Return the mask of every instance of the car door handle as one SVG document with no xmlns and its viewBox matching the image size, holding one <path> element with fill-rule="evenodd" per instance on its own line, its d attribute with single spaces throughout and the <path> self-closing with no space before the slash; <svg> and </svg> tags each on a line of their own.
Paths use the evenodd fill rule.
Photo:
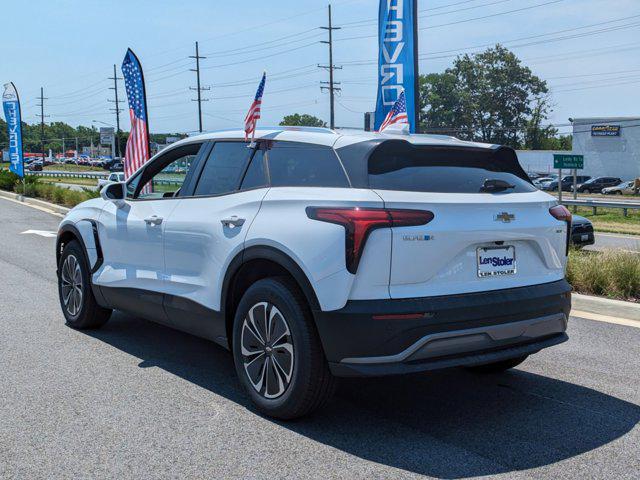
<svg viewBox="0 0 640 480">
<path fill-rule="evenodd" d="M 222 219 L 221 222 L 224 226 L 231 228 L 238 227 L 242 226 L 245 222 L 245 219 L 234 215 L 228 218 Z"/>
<path fill-rule="evenodd" d="M 157 226 L 161 224 L 164 218 L 154 215 L 144 219 L 145 223 L 148 225 Z"/>
</svg>

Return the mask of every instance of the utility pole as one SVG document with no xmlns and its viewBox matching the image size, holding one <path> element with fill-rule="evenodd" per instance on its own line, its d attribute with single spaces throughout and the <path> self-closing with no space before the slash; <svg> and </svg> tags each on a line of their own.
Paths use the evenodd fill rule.
<svg viewBox="0 0 640 480">
<path fill-rule="evenodd" d="M 79 155 L 78 148 L 79 148 L 78 141 L 78 137 L 75 137 L 75 149 L 76 153 L 75 155 L 76 161 Z"/>
<path fill-rule="evenodd" d="M 65 154 L 65 139 L 66 138 L 62 137 L 62 158 L 64 162 Z"/>
<path fill-rule="evenodd" d="M 342 67 L 336 67 L 333 63 L 333 54 L 332 49 L 333 43 L 332 34 L 333 30 L 339 30 L 341 27 L 332 27 L 332 15 L 331 6 L 329 3 L 328 8 L 328 27 L 321 26 L 320 28 L 328 31 L 329 41 L 321 41 L 321 43 L 328 44 L 329 50 L 329 66 L 318 65 L 319 68 L 323 68 L 329 70 L 329 82 L 321 82 L 321 84 L 329 86 L 321 86 L 321 90 L 328 90 L 330 95 L 330 128 L 335 129 L 335 92 L 341 91 L 341 88 L 335 86 L 341 84 L 338 82 L 334 82 L 334 69 L 342 69 Z"/>
<path fill-rule="evenodd" d="M 44 101 L 49 99 L 44 97 L 43 88 L 41 86 L 41 94 L 39 98 L 40 102 L 37 106 L 39 106 L 41 110 L 40 116 L 41 124 L 41 148 L 42 166 L 44 169 L 45 161 L 45 132 L 44 130 L 45 124 L 44 120 L 46 116 L 44 114 Z"/>
<path fill-rule="evenodd" d="M 189 56 L 189 58 L 194 58 L 196 61 L 196 69 L 190 69 L 191 71 L 196 72 L 197 82 L 197 87 L 188 87 L 192 90 L 197 91 L 197 99 L 191 99 L 198 102 L 198 112 L 199 132 L 203 132 L 202 111 L 202 101 L 208 101 L 208 99 L 203 99 L 200 92 L 210 90 L 210 87 L 201 87 L 200 76 L 200 59 L 205 59 L 207 58 L 199 55 L 199 46 L 197 40 L 195 43 L 195 56 Z"/>
<path fill-rule="evenodd" d="M 115 138 L 116 152 L 111 151 L 113 156 L 121 157 L 120 152 L 120 124 L 119 115 L 121 111 L 119 105 L 121 102 L 118 97 L 118 80 L 122 80 L 123 78 L 117 76 L 116 66 L 114 63 L 113 68 L 113 77 L 108 77 L 108 79 L 114 81 L 114 86 L 109 89 L 114 90 L 115 96 L 115 100 L 107 100 L 110 102 L 115 104 L 115 108 L 109 110 L 116 113 L 116 131 Z"/>
</svg>

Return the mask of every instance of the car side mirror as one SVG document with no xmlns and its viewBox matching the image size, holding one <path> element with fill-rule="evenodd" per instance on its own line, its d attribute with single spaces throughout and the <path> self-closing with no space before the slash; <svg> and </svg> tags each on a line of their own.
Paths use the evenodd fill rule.
<svg viewBox="0 0 640 480">
<path fill-rule="evenodd" d="M 123 205 L 126 197 L 126 182 L 109 183 L 103 187 L 100 192 L 101 198 L 107 201 L 112 201 L 118 206 Z"/>
</svg>

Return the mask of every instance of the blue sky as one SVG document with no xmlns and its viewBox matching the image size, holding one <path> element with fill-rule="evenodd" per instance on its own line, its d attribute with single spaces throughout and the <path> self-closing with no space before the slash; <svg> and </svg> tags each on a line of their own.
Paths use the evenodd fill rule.
<svg viewBox="0 0 640 480">
<path fill-rule="evenodd" d="M 311 113 L 328 121 L 328 95 L 320 91 L 319 82 L 328 76 L 315 65 L 328 62 L 327 46 L 318 42 L 325 39 L 326 32 L 316 28 L 327 23 L 326 0 L 237 1 L 233 2 L 190 0 L 125 1 L 31 0 L 5 2 L 0 70 L 0 81 L 14 81 L 21 95 L 24 119 L 30 123 L 37 121 L 36 97 L 41 85 L 45 88 L 47 120 L 89 125 L 93 120 L 115 124 L 107 99 L 112 97 L 109 80 L 114 63 L 119 66 L 128 46 L 137 53 L 145 69 L 151 130 L 155 132 L 193 132 L 197 127 L 195 96 L 187 89 L 195 84 L 192 55 L 195 39 L 200 42 L 200 53 L 210 58 L 202 61 L 202 84 L 213 88 L 206 95 L 204 129 L 240 127 L 263 70 L 269 72 L 264 100 L 262 125 L 275 125 L 288 113 Z M 566 123 L 568 117 L 628 115 L 640 115 L 640 0 L 419 0 L 421 73 L 440 72 L 450 65 L 456 53 L 479 51 L 476 46 L 507 41 L 506 46 L 528 44 L 513 49 L 529 67 L 552 86 L 553 122 Z M 376 89 L 376 32 L 377 0 L 335 0 L 333 4 L 334 24 L 345 28 L 335 33 L 334 63 L 345 66 L 335 74 L 343 89 L 336 106 L 336 123 L 340 126 L 361 127 L 363 112 L 374 108 Z M 121 127 L 128 129 L 128 114 L 124 114 Z M 551 42 L 547 40 L 567 36 L 575 37 Z"/>
</svg>

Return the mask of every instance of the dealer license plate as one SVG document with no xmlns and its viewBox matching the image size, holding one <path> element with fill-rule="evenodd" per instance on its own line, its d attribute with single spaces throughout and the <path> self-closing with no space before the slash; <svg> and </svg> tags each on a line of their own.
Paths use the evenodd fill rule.
<svg viewBox="0 0 640 480">
<path fill-rule="evenodd" d="M 497 276 L 512 275 L 516 273 L 516 259 L 514 246 L 501 246 L 499 247 L 481 247 L 477 248 L 477 265 L 479 277 L 490 277 Z"/>
</svg>

